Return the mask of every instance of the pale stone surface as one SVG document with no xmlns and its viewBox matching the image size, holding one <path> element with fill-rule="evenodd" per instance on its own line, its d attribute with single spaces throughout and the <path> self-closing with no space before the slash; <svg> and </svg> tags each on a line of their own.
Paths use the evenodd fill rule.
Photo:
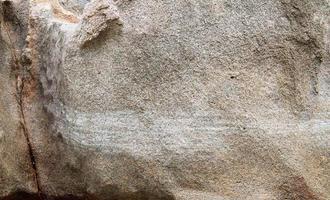
<svg viewBox="0 0 330 200">
<path fill-rule="evenodd" d="M 60 14 L 53 13 L 52 2 L 35 0 L 31 2 L 30 23 L 28 42 L 32 73 L 39 82 L 31 84 L 34 90 L 25 97 L 24 112 L 35 153 L 40 192 L 51 197 L 62 197 L 68 195 L 90 199 L 164 199 L 195 200 L 298 199 L 325 200 L 330 198 L 330 150 L 330 85 L 329 28 L 330 2 L 326 0 L 245 0 L 184 1 L 164 0 L 148 1 L 144 0 L 90 1 L 60 1 L 65 9 L 71 10 L 80 21 L 76 23 Z"/>
<path fill-rule="evenodd" d="M 77 32 L 75 36 L 75 39 L 80 45 L 82 48 L 87 43 L 91 41 L 99 36 L 101 32 L 105 31 L 113 23 L 119 23 L 118 18 L 119 20 L 119 15 L 117 9 L 115 5 L 112 1 L 106 0 L 101 0 L 97 1 L 93 1 L 85 5 L 84 11 L 82 16 L 82 20 L 80 24 Z"/>
</svg>

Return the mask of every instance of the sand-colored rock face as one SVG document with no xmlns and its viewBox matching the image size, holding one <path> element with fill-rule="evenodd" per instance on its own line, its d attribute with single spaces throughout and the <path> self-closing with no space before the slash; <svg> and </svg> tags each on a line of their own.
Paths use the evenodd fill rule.
<svg viewBox="0 0 330 200">
<path fill-rule="evenodd" d="M 251 0 L 241 1 L 215 0 L 211 1 L 195 0 L 187 1 L 105 0 L 43 1 L 35 0 L 30 2 L 26 21 L 21 20 L 28 32 L 27 36 L 20 34 L 14 21 L 8 21 L 12 28 L 14 43 L 19 58 L 18 69 L 12 69 L 8 61 L 13 60 L 10 48 L 4 45 L 7 38 L 3 36 L 0 45 L 1 81 L 0 112 L 0 155 L 15 155 L 18 159 L 7 158 L 0 160 L 0 167 L 12 171 L 0 173 L 0 197 L 12 199 L 35 199 L 166 200 L 283 200 L 330 200 L 330 83 L 329 30 L 330 2 L 326 0 Z M 11 91 L 17 92 L 17 88 L 22 89 L 19 104 L 10 95 Z M 15 9 L 23 9 L 15 0 L 12 4 Z M 6 32 L 1 21 L 1 35 Z M 16 130 L 23 125 L 23 134 Z M 13 130 L 22 135 L 12 136 Z M 2 135 L 12 139 L 4 141 Z M 19 148 L 11 147 L 17 143 Z"/>
<path fill-rule="evenodd" d="M 25 135 L 24 122 L 21 112 L 20 99 L 20 86 L 17 85 L 19 78 L 18 79 L 19 74 L 14 57 L 20 53 L 17 50 L 22 48 L 26 35 L 26 27 L 27 23 L 24 19 L 28 13 L 16 6 L 19 4 L 23 7 L 28 5 L 26 3 L 17 1 L 13 5 L 6 2 L 1 2 L 0 9 L 1 16 L 0 19 L 0 28 L 1 32 L 0 37 L 0 198 L 9 195 L 13 192 L 18 191 L 22 191 L 37 192 L 37 188 L 35 182 L 35 174 L 30 160 L 29 149 Z M 20 31 L 20 35 L 15 34 Z M 1 15 L 5 12 L 5 16 Z"/>
</svg>

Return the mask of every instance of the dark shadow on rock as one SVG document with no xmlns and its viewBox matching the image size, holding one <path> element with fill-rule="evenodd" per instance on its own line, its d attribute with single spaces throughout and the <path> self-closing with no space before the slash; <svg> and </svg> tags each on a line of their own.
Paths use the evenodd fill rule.
<svg viewBox="0 0 330 200">
<path fill-rule="evenodd" d="M 120 21 L 116 20 L 115 20 L 111 22 L 105 30 L 101 31 L 97 37 L 89 41 L 85 41 L 83 45 L 82 44 L 82 48 L 88 50 L 101 48 L 105 43 L 106 40 L 110 39 L 110 38 L 115 40 L 118 36 L 119 38 L 122 32 L 122 26 L 123 26 Z"/>
<path fill-rule="evenodd" d="M 38 194 L 33 194 L 21 191 L 19 191 L 5 197 L 0 198 L 0 200 L 89 200 L 93 199 L 87 196 L 85 197 L 77 197 L 72 195 L 68 195 L 60 197 L 52 197 L 44 195 L 43 194 L 41 198 Z"/>
<path fill-rule="evenodd" d="M 42 197 L 41 197 L 37 194 L 33 194 L 21 191 L 12 194 L 5 197 L 0 198 L 0 200 L 174 200 L 174 197 L 164 194 L 152 194 L 147 192 L 139 191 L 134 193 L 130 193 L 128 194 L 119 192 L 115 187 L 113 190 L 108 191 L 109 195 L 110 196 L 105 196 L 102 198 L 97 198 L 92 195 L 77 196 L 71 195 L 67 195 L 58 197 L 42 195 Z"/>
</svg>

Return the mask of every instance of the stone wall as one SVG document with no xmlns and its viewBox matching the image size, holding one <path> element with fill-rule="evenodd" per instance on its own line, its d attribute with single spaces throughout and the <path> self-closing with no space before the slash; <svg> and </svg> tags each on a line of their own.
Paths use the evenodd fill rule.
<svg viewBox="0 0 330 200">
<path fill-rule="evenodd" d="M 12 1 L 2 0 L 0 54 L 0 111 L 0 141 L 0 195 L 5 199 L 78 199 L 123 200 L 129 199 L 170 200 L 249 200 L 260 199 L 325 200 L 330 198 L 329 188 L 330 172 L 329 156 L 330 144 L 330 105 L 329 28 L 330 2 L 326 0 L 245 0 L 180 1 L 168 0 L 147 1 L 143 0 L 81 0 L 65 1 L 49 0 Z M 8 12 L 4 8 L 7 4 L 13 9 Z"/>
</svg>

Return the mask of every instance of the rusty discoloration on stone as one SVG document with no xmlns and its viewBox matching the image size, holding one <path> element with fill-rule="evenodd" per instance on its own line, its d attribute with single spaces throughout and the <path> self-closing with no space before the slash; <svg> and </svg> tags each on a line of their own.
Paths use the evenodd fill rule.
<svg viewBox="0 0 330 200">
<path fill-rule="evenodd" d="M 306 183 L 305 179 L 302 177 L 291 177 L 293 178 L 289 178 L 289 180 L 285 182 L 281 185 L 280 184 L 279 189 L 281 193 L 281 199 L 300 200 L 321 200 L 317 196 Z"/>
</svg>

